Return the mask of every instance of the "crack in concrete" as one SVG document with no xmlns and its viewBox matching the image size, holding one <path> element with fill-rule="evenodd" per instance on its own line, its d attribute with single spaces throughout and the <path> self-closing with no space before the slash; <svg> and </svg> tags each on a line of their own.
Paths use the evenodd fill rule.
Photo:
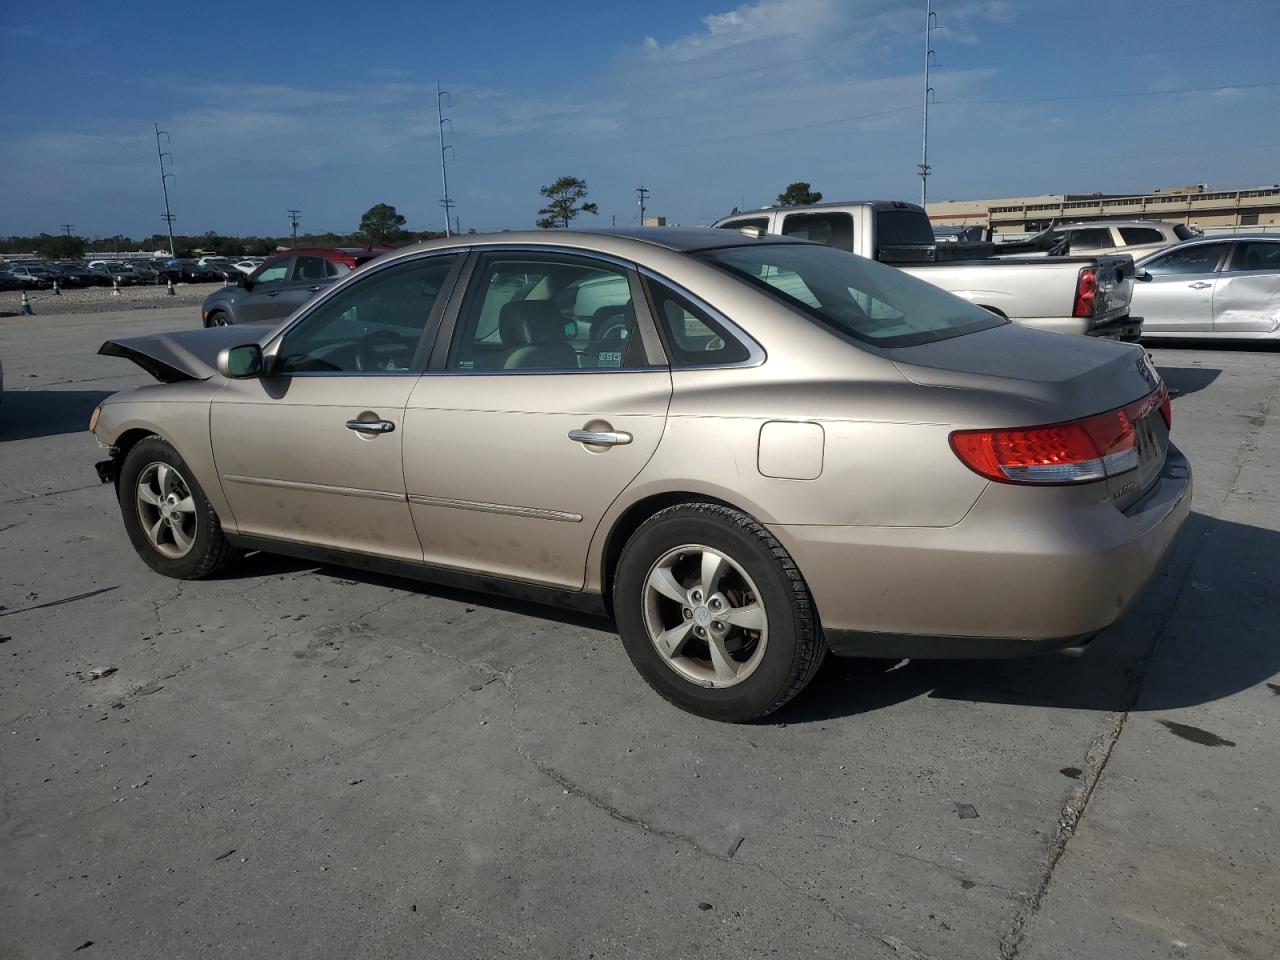
<svg viewBox="0 0 1280 960">
<path fill-rule="evenodd" d="M 25 496 L 1 501 L 0 505 L 22 503 L 30 500 L 47 498 L 69 493 L 93 489 L 103 486 L 99 481 L 86 485 L 38 493 L 19 488 L 15 488 Z"/>
<path fill-rule="evenodd" d="M 823 896 L 800 888 L 758 863 L 740 856 L 732 858 L 708 847 L 689 835 L 660 827 L 625 811 L 577 783 L 551 765 L 533 756 L 514 720 L 519 708 L 519 695 L 510 681 L 516 668 L 498 677 L 510 696 L 512 707 L 507 723 L 518 755 L 568 794 L 579 799 L 613 819 L 666 842 L 685 846 L 706 857 L 734 868 L 752 870 L 770 879 L 794 895 L 820 906 L 838 923 L 862 936 L 880 943 L 908 960 L 935 960 L 937 959 L 914 949 L 896 937 L 877 933 L 843 914 Z"/>
<path fill-rule="evenodd" d="M 94 597 L 118 589 L 119 585 L 112 585 L 59 599 L 16 609 L 0 611 L 0 618 L 63 605 Z"/>
</svg>

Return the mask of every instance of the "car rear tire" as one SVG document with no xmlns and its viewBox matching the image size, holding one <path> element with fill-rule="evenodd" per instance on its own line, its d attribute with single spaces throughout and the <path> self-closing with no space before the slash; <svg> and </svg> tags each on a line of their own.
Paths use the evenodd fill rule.
<svg viewBox="0 0 1280 960">
<path fill-rule="evenodd" d="M 209 328 L 220 326 L 230 326 L 230 321 L 228 315 L 223 311 L 212 311 L 209 316 L 206 324 Z"/>
<path fill-rule="evenodd" d="M 126 531 L 140 558 L 156 572 L 178 579 L 198 579 L 216 574 L 241 553 L 225 539 L 219 519 L 190 469 L 172 446 L 156 435 L 140 440 L 129 450 L 119 470 L 118 496 Z"/>
<path fill-rule="evenodd" d="M 627 541 L 618 563 L 613 594 L 615 615 L 625 649 L 640 674 L 660 695 L 681 709 L 716 721 L 738 722 L 764 717 L 780 708 L 803 690 L 823 662 L 827 649 L 807 585 L 789 554 L 761 524 L 740 511 L 714 503 L 687 503 L 666 508 L 645 521 Z"/>
</svg>

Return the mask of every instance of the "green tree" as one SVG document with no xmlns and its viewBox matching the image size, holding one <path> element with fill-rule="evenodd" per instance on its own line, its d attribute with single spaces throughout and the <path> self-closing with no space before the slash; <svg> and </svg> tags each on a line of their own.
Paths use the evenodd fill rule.
<svg viewBox="0 0 1280 960">
<path fill-rule="evenodd" d="M 781 206 L 792 206 L 819 203 L 822 199 L 823 193 L 811 190 L 810 182 L 798 181 L 789 184 L 785 191 L 777 196 L 777 203 Z"/>
<path fill-rule="evenodd" d="M 542 215 L 536 222 L 538 228 L 551 229 L 559 227 L 568 228 L 573 220 L 582 212 L 594 214 L 598 213 L 598 206 L 593 202 L 584 202 L 588 191 L 586 182 L 580 178 L 564 175 L 548 186 L 543 186 L 540 190 L 541 195 L 549 202 L 537 212 Z"/>
<path fill-rule="evenodd" d="M 360 221 L 359 232 L 369 243 L 388 243 L 401 239 L 406 218 L 396 211 L 394 206 L 384 203 L 378 203 L 365 212 Z"/>
<path fill-rule="evenodd" d="M 35 246 L 40 256 L 49 259 L 77 259 L 81 257 L 84 251 L 85 244 L 83 239 L 77 236 L 55 235 L 41 234 Z"/>
</svg>

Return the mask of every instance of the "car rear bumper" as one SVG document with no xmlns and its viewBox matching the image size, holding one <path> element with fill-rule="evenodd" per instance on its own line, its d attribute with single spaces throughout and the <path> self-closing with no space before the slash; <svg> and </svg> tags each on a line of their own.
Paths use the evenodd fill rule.
<svg viewBox="0 0 1280 960">
<path fill-rule="evenodd" d="M 771 526 L 806 578 L 832 651 L 839 655 L 931 658 L 1016 657 L 1081 644 L 1118 619 L 1161 567 L 1190 509 L 1192 481 L 1189 463 L 1172 445 L 1162 472 L 1144 498 L 1122 512 L 1110 503 L 1101 484 L 1054 488 L 990 484 L 965 519 L 950 527 Z"/>
<path fill-rule="evenodd" d="M 1142 318 L 1124 315 L 1108 318 L 1065 317 L 1059 318 L 1032 318 L 1020 319 L 1016 321 L 1032 328 L 1053 332 L 1120 340 L 1136 343 L 1142 332 Z"/>
</svg>

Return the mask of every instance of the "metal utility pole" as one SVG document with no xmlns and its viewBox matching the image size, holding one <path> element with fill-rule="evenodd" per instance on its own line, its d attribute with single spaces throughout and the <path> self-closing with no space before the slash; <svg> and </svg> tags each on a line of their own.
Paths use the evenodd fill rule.
<svg viewBox="0 0 1280 960">
<path fill-rule="evenodd" d="M 928 162 L 928 117 L 930 98 L 934 92 L 930 84 L 930 69 L 934 52 L 931 46 L 931 35 L 937 24 L 936 13 L 932 11 L 932 0 L 926 0 L 926 28 L 925 33 L 923 117 L 922 148 L 922 159 L 918 166 L 921 183 L 921 207 L 925 206 L 927 199 L 927 179 L 931 172 L 931 168 Z"/>
<path fill-rule="evenodd" d="M 292 235 L 292 246 L 297 247 L 297 232 L 300 219 L 301 211 L 296 209 L 291 209 L 287 211 L 291 225 Z"/>
<path fill-rule="evenodd" d="M 643 186 L 638 186 L 635 191 L 639 199 L 638 199 L 640 222 L 640 226 L 643 227 L 645 222 L 646 201 L 650 192 L 648 188 Z"/>
<path fill-rule="evenodd" d="M 440 144 L 440 156 L 443 196 L 440 204 L 444 210 L 445 233 L 447 237 L 452 235 L 450 220 L 450 212 L 454 204 L 449 197 L 447 174 L 446 151 L 454 148 L 445 144 L 444 124 L 448 123 L 452 133 L 451 119 L 443 117 L 442 108 L 442 99 L 447 98 L 452 109 L 452 103 L 450 94 L 440 88 L 439 80 L 437 82 L 437 110 Z"/>
<path fill-rule="evenodd" d="M 71 237 L 75 224 L 60 224 L 61 228 L 67 237 Z"/>
<path fill-rule="evenodd" d="M 171 152 L 162 152 L 160 138 L 163 134 L 167 143 L 171 143 L 168 132 L 159 130 L 158 124 L 154 124 L 155 128 L 158 158 L 165 205 L 165 212 L 162 219 L 166 222 L 169 240 L 169 245 L 171 257 L 176 257 L 172 223 L 177 218 L 171 212 L 167 187 L 167 180 L 176 177 L 170 172 L 166 174 L 164 159 L 167 155 L 172 165 L 173 159 Z"/>
</svg>

